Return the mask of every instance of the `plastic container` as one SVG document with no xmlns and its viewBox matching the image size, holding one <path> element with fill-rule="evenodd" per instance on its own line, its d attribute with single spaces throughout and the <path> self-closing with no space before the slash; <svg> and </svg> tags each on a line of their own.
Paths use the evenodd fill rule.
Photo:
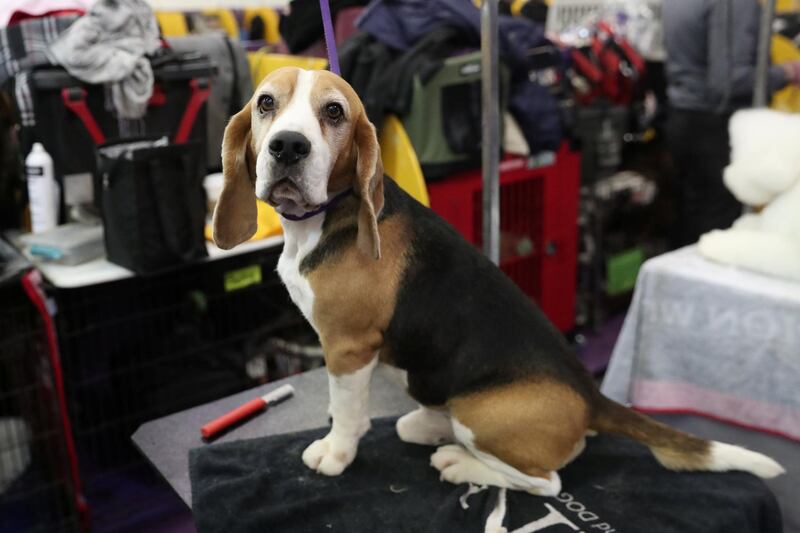
<svg viewBox="0 0 800 533">
<path fill-rule="evenodd" d="M 101 225 L 89 225 L 76 223 L 62 225 L 46 232 L 22 236 L 22 241 L 28 248 L 30 254 L 44 261 L 68 265 L 77 265 L 103 256 L 105 250 L 103 242 L 103 229 Z"/>
<path fill-rule="evenodd" d="M 41 143 L 35 142 L 25 162 L 31 217 L 32 233 L 40 233 L 50 230 L 58 225 L 59 204 L 59 189 L 55 179 L 53 161 Z"/>
</svg>

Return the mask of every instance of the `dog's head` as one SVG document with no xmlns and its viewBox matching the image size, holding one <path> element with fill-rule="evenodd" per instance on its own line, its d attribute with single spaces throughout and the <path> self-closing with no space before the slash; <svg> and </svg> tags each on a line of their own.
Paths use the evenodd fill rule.
<svg viewBox="0 0 800 533">
<path fill-rule="evenodd" d="M 214 239 L 219 247 L 228 249 L 250 238 L 256 230 L 256 197 L 268 203 L 282 214 L 299 216 L 317 209 L 338 193 L 352 187 L 361 204 L 358 216 L 358 245 L 366 253 L 377 259 L 380 255 L 377 217 L 383 205 L 383 171 L 375 129 L 366 116 L 363 105 L 353 89 L 341 78 L 327 71 L 308 71 L 297 68 L 283 68 L 273 72 L 262 81 L 248 104 L 231 119 L 225 131 L 222 150 L 224 186 L 215 210 L 213 223 Z"/>
</svg>

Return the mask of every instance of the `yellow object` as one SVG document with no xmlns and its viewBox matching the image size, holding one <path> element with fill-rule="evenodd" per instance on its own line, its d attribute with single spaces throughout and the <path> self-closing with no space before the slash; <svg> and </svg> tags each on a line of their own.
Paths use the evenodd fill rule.
<svg viewBox="0 0 800 533">
<path fill-rule="evenodd" d="M 524 5 L 531 0 L 511 0 L 510 11 L 513 16 L 518 16 L 520 13 Z M 474 5 L 479 8 L 481 7 L 481 0 L 473 0 Z M 545 2 L 548 6 L 552 4 L 552 0 L 545 0 Z M 783 0 L 786 1 L 800 1 L 800 0 Z"/>
<path fill-rule="evenodd" d="M 780 14 L 789 13 L 797 13 L 800 9 L 800 0 L 778 0 L 776 3 L 776 13 Z"/>
<path fill-rule="evenodd" d="M 305 69 L 314 70 L 324 69 L 327 65 L 327 60 L 322 58 L 297 56 L 290 55 L 269 53 L 262 51 L 248 53 L 248 59 L 254 86 L 257 86 L 266 75 L 273 71 L 283 67 L 293 66 Z"/>
<path fill-rule="evenodd" d="M 262 280 L 262 274 L 261 265 L 253 265 L 236 270 L 225 272 L 224 277 L 224 286 L 225 292 L 230 292 L 243 289 L 255 285 L 261 284 Z"/>
<path fill-rule="evenodd" d="M 180 12 L 156 12 L 155 15 L 160 28 L 161 32 L 164 37 L 180 37 L 188 34 L 188 28 L 184 13 Z"/>
<path fill-rule="evenodd" d="M 206 17 L 211 17 L 216 18 L 219 22 L 220 26 L 227 35 L 235 39 L 239 39 L 240 30 L 235 16 L 231 10 L 225 9 L 207 9 L 202 11 L 202 14 Z"/>
<path fill-rule="evenodd" d="M 282 232 L 279 216 L 273 208 L 260 200 L 256 200 L 257 204 L 257 229 L 255 234 L 251 237 L 250 241 L 258 240 L 273 236 L 280 235 Z M 209 241 L 213 241 L 213 232 L 211 224 L 206 224 L 204 231 L 205 238 Z"/>
<path fill-rule="evenodd" d="M 400 120 L 395 115 L 388 115 L 385 120 L 379 136 L 383 166 L 386 174 L 393 178 L 398 185 L 425 206 L 430 206 L 428 192 L 420 165 L 410 140 Z"/>
<path fill-rule="evenodd" d="M 523 7 L 529 0 L 513 0 L 511 4 L 511 8 L 510 8 L 512 15 L 517 16 L 518 16 L 521 11 Z"/>
<path fill-rule="evenodd" d="M 281 234 L 282 228 L 278 214 L 273 207 L 257 199 L 257 220 L 258 224 L 256 233 L 250 240 L 255 240 Z"/>
<path fill-rule="evenodd" d="M 774 35 L 772 41 L 772 60 L 774 64 L 778 64 L 790 61 L 800 60 L 800 50 L 793 44 L 791 40 L 781 35 Z M 772 100 L 771 107 L 781 111 L 797 113 L 800 112 L 800 87 L 794 86 L 788 86 L 775 94 Z"/>
<path fill-rule="evenodd" d="M 279 15 L 274 9 L 266 8 L 248 8 L 244 10 L 244 26 L 249 32 L 252 20 L 256 16 L 260 16 L 264 22 L 265 28 L 265 39 L 268 44 L 275 44 L 279 42 L 281 38 L 279 30 Z"/>
</svg>

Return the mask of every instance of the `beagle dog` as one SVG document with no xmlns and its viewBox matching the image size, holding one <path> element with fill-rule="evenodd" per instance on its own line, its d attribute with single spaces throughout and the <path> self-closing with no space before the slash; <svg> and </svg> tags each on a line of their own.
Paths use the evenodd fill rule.
<svg viewBox="0 0 800 533">
<path fill-rule="evenodd" d="M 606 432 L 629 437 L 647 445 L 661 464 L 672 470 L 743 470 L 768 478 L 784 472 L 780 465 L 766 456 L 745 449 L 684 434 L 614 402 L 600 394 L 592 378 L 540 310 L 504 274 L 435 213 L 415 201 L 384 174 L 376 132 L 353 88 L 330 72 L 283 68 L 264 78 L 249 103 L 229 121 L 223 140 L 224 187 L 213 216 L 214 240 L 226 250 L 248 239 L 256 230 L 256 197 L 273 205 L 280 215 L 286 239 L 277 270 L 294 302 L 319 335 L 329 375 L 331 432 L 309 445 L 301 457 L 308 467 L 324 475 L 337 476 L 354 460 L 360 439 L 370 427 L 367 407 L 371 373 L 379 361 L 406 371 L 408 392 L 421 406 L 397 421 L 397 433 L 406 442 L 440 446 L 430 459 L 445 481 L 499 486 L 552 496 L 560 492 L 558 471 L 583 451 L 587 434 Z"/>
</svg>

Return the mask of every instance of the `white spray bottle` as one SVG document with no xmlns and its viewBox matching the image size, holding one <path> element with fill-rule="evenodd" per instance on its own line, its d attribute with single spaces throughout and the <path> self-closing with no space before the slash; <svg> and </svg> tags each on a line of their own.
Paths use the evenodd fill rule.
<svg viewBox="0 0 800 533">
<path fill-rule="evenodd" d="M 58 225 L 59 204 L 59 190 L 54 174 L 53 160 L 45 150 L 42 144 L 37 142 L 33 146 L 25 161 L 32 229 L 32 233 L 40 233 L 53 228 Z"/>
</svg>

